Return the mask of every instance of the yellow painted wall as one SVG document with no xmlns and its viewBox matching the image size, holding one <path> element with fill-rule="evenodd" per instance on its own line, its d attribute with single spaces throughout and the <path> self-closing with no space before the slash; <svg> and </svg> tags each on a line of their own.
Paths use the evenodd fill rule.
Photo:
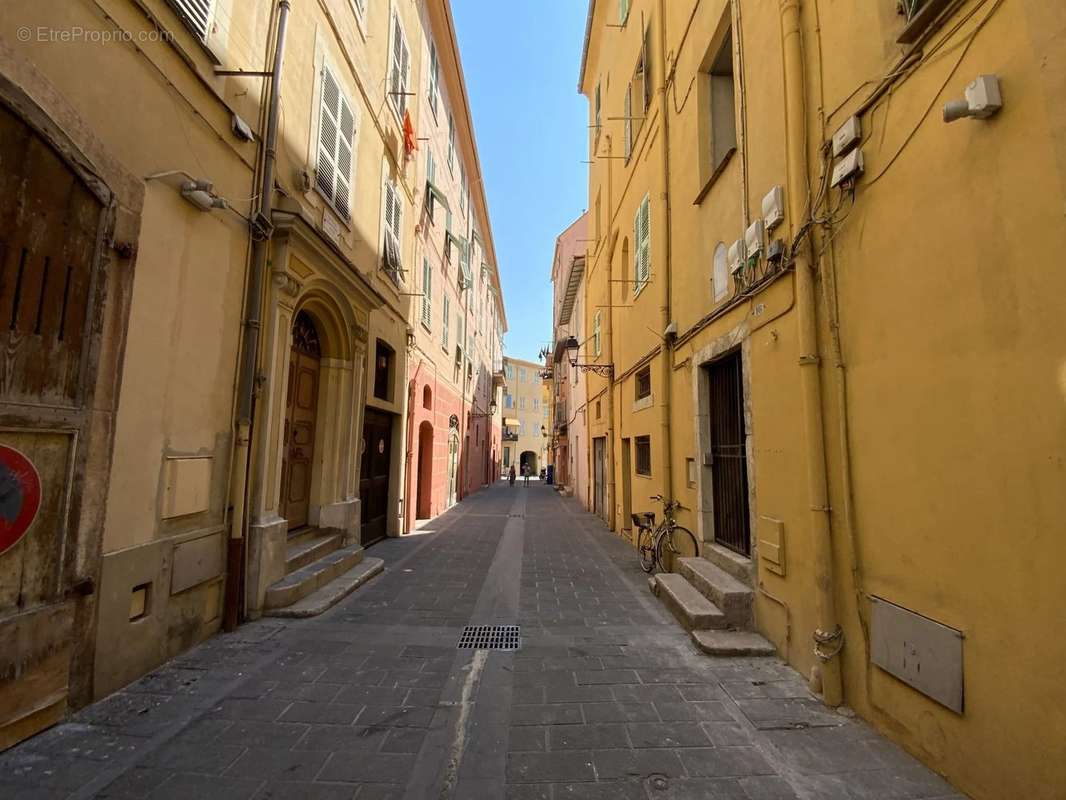
<svg viewBox="0 0 1066 800">
<path fill-rule="evenodd" d="M 1061 322 L 1066 280 L 1055 265 L 1066 241 L 1066 115 L 1058 99 L 1066 82 L 1066 10 L 1027 0 L 969 0 L 928 40 L 922 64 L 863 114 L 865 171 L 854 198 L 829 193 L 840 218 L 831 241 L 819 230 L 816 291 L 823 419 L 833 536 L 833 596 L 844 633 L 844 701 L 974 798 L 1059 797 L 1066 785 L 1058 744 L 1066 733 L 1065 649 L 1048 624 L 1064 599 L 1057 567 L 1063 548 L 1066 383 Z M 811 185 L 821 180 L 820 147 L 907 50 L 895 40 L 904 24 L 892 3 L 847 5 L 801 2 L 808 115 L 802 127 L 786 118 L 779 4 L 634 0 L 626 28 L 616 30 L 617 3 L 594 1 L 581 86 L 594 124 L 594 86 L 601 84 L 602 128 L 590 135 L 589 207 L 604 207 L 603 241 L 590 243 L 585 324 L 590 333 L 596 307 L 613 298 L 613 329 L 603 333 L 615 369 L 613 430 L 590 411 L 590 436 L 613 434 L 618 491 L 612 508 L 621 508 L 620 439 L 661 429 L 661 375 L 670 375 L 671 493 L 684 504 L 679 521 L 712 539 L 699 488 L 688 481 L 688 458 L 701 463 L 696 380 L 702 358 L 740 346 L 750 387 L 748 443 L 754 540 L 766 516 L 784 522 L 786 575 L 774 574 L 754 555 L 757 624 L 787 660 L 807 676 L 817 664 L 810 638 L 818 623 L 807 468 L 810 447 L 804 434 L 794 276 L 786 274 L 748 300 L 714 300 L 711 278 L 715 246 L 732 243 L 760 213 L 761 198 L 775 184 L 788 188 L 787 137 L 806 135 Z M 880 597 L 964 632 L 965 712 L 958 715 L 868 663 L 863 628 L 870 596 Z M 702 166 L 700 81 L 726 20 L 734 26 L 738 150 L 711 181 Z M 621 153 L 621 94 L 638 55 L 640 18 L 651 24 L 654 86 L 663 87 L 664 58 L 657 31 L 662 8 L 673 77 L 666 85 L 667 129 L 662 124 L 657 90 L 632 163 L 595 156 Z M 652 280 L 636 299 L 611 280 L 633 277 L 620 256 L 636 203 L 646 190 L 652 197 Z M 671 207 L 669 318 L 677 324 L 678 345 L 651 361 L 655 407 L 634 411 L 632 366 L 661 343 L 665 244 L 664 187 Z M 994 120 L 942 122 L 940 108 L 984 72 L 1000 76 L 1005 106 Z M 653 476 L 633 479 L 633 510 L 663 486 L 662 447 L 653 440 Z M 838 306 L 843 367 L 838 368 L 827 314 Z M 774 233 L 790 244 L 803 219 L 787 219 Z M 587 374 L 590 408 L 606 381 Z M 664 185 L 661 144 L 667 133 L 671 173 Z"/>
</svg>

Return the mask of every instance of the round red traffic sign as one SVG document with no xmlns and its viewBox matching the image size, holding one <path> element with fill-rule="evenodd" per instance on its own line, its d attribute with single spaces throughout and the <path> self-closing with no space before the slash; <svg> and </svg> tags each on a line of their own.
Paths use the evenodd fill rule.
<svg viewBox="0 0 1066 800">
<path fill-rule="evenodd" d="M 21 452 L 8 446 L 0 445 L 0 554 L 18 542 L 25 534 L 34 520 L 39 510 L 41 501 L 41 483 L 39 474 L 33 463 Z"/>
</svg>

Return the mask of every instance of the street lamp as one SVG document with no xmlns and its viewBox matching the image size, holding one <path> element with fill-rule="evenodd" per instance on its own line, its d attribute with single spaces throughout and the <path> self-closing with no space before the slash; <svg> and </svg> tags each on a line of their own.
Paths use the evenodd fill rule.
<svg viewBox="0 0 1066 800">
<path fill-rule="evenodd" d="M 570 336 L 565 341 L 565 348 L 567 352 L 567 357 L 572 367 L 587 372 L 592 372 L 603 377 L 608 378 L 613 377 L 613 365 L 609 364 L 585 363 L 578 363 L 578 353 L 580 345 L 576 337 Z"/>
<path fill-rule="evenodd" d="M 498 406 L 496 400 L 492 399 L 490 402 L 488 412 L 472 412 L 469 414 L 470 418 L 483 418 L 495 416 Z"/>
</svg>

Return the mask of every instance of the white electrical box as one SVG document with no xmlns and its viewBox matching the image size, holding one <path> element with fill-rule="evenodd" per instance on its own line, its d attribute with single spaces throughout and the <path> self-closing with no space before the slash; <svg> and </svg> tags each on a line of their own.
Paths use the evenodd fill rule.
<svg viewBox="0 0 1066 800">
<path fill-rule="evenodd" d="M 764 197 L 762 201 L 762 208 L 763 222 L 767 232 L 771 230 L 783 221 L 784 217 L 783 198 L 783 191 L 781 186 L 777 185 L 772 188 Z"/>
<path fill-rule="evenodd" d="M 831 186 L 834 187 L 851 178 L 856 177 L 862 173 L 864 168 L 864 161 L 861 149 L 855 149 L 837 161 L 832 173 Z"/>
<path fill-rule="evenodd" d="M 728 248 L 728 261 L 731 272 L 735 274 L 743 268 L 746 262 L 747 257 L 745 239 L 738 239 Z"/>
<path fill-rule="evenodd" d="M 862 132 L 860 119 L 856 116 L 852 116 L 841 125 L 834 134 L 832 140 L 832 151 L 834 157 L 838 157 L 857 144 L 861 139 Z"/>
<path fill-rule="evenodd" d="M 745 243 L 747 256 L 750 258 L 755 256 L 763 251 L 764 227 L 764 221 L 760 219 L 752 223 L 745 232 Z"/>
</svg>

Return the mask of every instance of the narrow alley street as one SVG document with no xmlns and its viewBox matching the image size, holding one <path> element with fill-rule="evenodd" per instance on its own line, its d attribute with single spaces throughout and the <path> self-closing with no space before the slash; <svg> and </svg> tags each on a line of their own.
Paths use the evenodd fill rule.
<svg viewBox="0 0 1066 800">
<path fill-rule="evenodd" d="M 962 798 L 951 787 L 860 721 L 823 709 L 795 672 L 776 659 L 713 659 L 698 653 L 687 636 L 650 593 L 633 551 L 592 516 L 542 483 L 510 488 L 503 482 L 468 499 L 411 537 L 389 539 L 370 551 L 386 563 L 385 572 L 327 613 L 309 620 L 264 619 L 212 639 L 74 717 L 0 755 L 0 797 L 9 798 L 388 798 L 736 798 L 740 800 L 904 800 Z M 522 645 L 516 653 L 455 648 L 464 625 L 520 624 Z"/>
</svg>

